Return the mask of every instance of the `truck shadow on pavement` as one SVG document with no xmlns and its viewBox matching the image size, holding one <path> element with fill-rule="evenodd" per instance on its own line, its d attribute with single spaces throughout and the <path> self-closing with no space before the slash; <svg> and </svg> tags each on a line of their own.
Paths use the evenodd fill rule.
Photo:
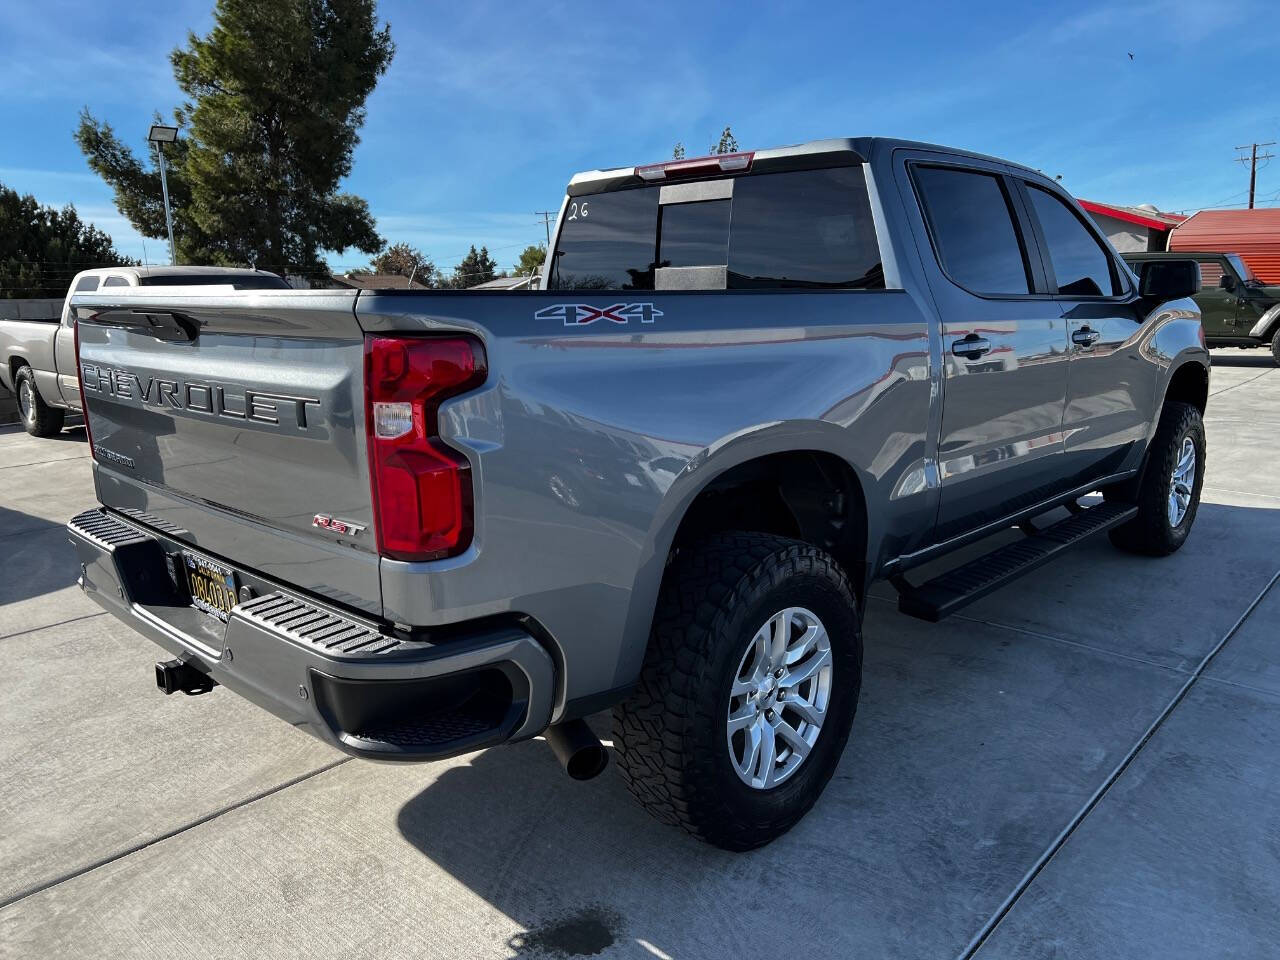
<svg viewBox="0 0 1280 960">
<path fill-rule="evenodd" d="M 81 419 L 77 416 L 69 421 L 61 431 L 49 437 L 42 437 L 29 442 L 40 444 L 51 442 L 85 442 L 89 437 Z M 21 435 L 26 432 L 17 424 L 5 424 L 0 426 L 0 437 L 8 435 Z"/>
<path fill-rule="evenodd" d="M 69 541 L 63 525 L 0 505 L 0 607 L 49 594 L 76 583 L 79 571 L 75 552 Z M 0 623 L 0 633 L 5 627 Z"/>
<path fill-rule="evenodd" d="M 730 854 L 704 845 L 652 819 L 632 800 L 614 769 L 587 783 L 570 782 L 541 740 L 485 751 L 453 764 L 398 810 L 397 825 L 406 842 L 526 932 L 513 935 L 499 923 L 507 950 L 518 957 L 629 956 L 955 956 L 1144 733 L 1199 661 L 1231 627 L 1276 572 L 1280 511 L 1206 503 L 1183 551 L 1157 561 L 1119 553 L 1102 537 L 936 626 L 905 618 L 884 598 L 868 602 L 863 696 L 848 747 L 827 790 L 806 819 L 779 841 L 749 854 Z M 1203 582 L 1205 569 L 1232 568 L 1234 578 L 1206 598 L 1187 585 Z M 502 954 L 498 943 L 477 943 L 474 955 Z M 591 725 L 607 741 L 609 717 L 597 715 Z M 1087 611 L 1071 599 L 1089 597 Z"/>
<path fill-rule="evenodd" d="M 87 431 L 82 423 L 76 424 L 68 424 L 64 429 L 54 436 L 48 439 L 64 442 L 86 442 L 88 438 Z"/>
<path fill-rule="evenodd" d="M 698 843 L 677 830 L 657 823 L 632 801 L 613 767 L 588 784 L 569 780 L 541 739 L 473 755 L 468 764 L 449 768 L 430 787 L 404 804 L 396 821 L 406 841 L 525 930 L 507 939 L 504 946 L 516 957 L 638 956 L 684 956 L 691 928 L 677 936 L 653 920 L 665 913 L 654 902 L 706 903 L 710 892 L 735 874 L 741 875 L 760 854 L 732 855 Z M 608 742 L 608 715 L 593 717 L 592 728 Z M 715 915 L 702 919 L 703 935 L 717 926 Z M 495 944 L 487 944 L 474 955 L 492 956 Z M 687 926 L 676 914 L 665 910 L 670 922 Z M 653 945 L 664 953 L 646 952 L 639 941 Z"/>
<path fill-rule="evenodd" d="M 1213 354 L 1211 360 L 1211 367 L 1240 367 L 1277 368 L 1277 364 L 1270 350 L 1266 348 L 1261 348 L 1254 352 L 1258 355 L 1249 355 L 1239 354 L 1223 355 Z"/>
</svg>

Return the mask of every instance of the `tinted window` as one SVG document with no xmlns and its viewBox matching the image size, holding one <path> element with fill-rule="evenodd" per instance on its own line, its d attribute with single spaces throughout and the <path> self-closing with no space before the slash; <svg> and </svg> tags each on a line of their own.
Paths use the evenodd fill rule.
<svg viewBox="0 0 1280 960">
<path fill-rule="evenodd" d="M 1026 294 L 1032 291 L 1024 252 L 1014 225 L 1013 215 L 1001 181 L 991 174 L 946 168 L 917 167 L 915 176 L 939 261 L 951 279 L 973 292 L 993 294 Z"/>
<path fill-rule="evenodd" d="M 1071 208 L 1059 198 L 1044 190 L 1028 184 L 1032 204 L 1044 235 L 1059 292 L 1064 295 L 1081 296 L 1113 295 L 1119 292 L 1112 276 L 1110 259 L 1099 242 L 1087 229 Z"/>
<path fill-rule="evenodd" d="M 274 289 L 289 289 L 288 285 L 281 277 L 265 274 L 256 276 L 250 275 L 240 275 L 220 276 L 216 274 L 152 274 L 138 278 L 141 286 L 173 286 L 230 285 L 237 290 Z"/>
<path fill-rule="evenodd" d="M 884 278 L 862 167 L 842 167 L 830 169 L 743 177 L 735 181 L 728 256 L 728 287 L 733 288 L 823 287 L 884 288 Z"/>
<path fill-rule="evenodd" d="M 725 265 L 729 238 L 731 200 L 724 200 L 669 204 L 662 207 L 659 265 L 665 267 Z"/>
<path fill-rule="evenodd" d="M 549 289 L 653 289 L 659 190 L 655 186 L 573 198 L 565 212 L 550 277 Z"/>
<path fill-rule="evenodd" d="M 123 287 L 129 285 L 127 280 L 123 277 L 113 275 L 106 278 L 102 285 L 104 288 L 109 287 Z"/>
<path fill-rule="evenodd" d="M 88 276 L 82 278 L 76 283 L 75 292 L 92 292 L 97 290 L 99 281 L 97 276 Z"/>
<path fill-rule="evenodd" d="M 1224 272 L 1222 264 L 1215 260 L 1203 260 L 1199 262 L 1201 281 L 1201 290 L 1218 288 Z"/>
</svg>

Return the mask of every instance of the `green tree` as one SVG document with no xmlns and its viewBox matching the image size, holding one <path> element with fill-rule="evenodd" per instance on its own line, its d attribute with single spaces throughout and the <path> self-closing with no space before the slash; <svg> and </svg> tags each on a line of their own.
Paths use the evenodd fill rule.
<svg viewBox="0 0 1280 960">
<path fill-rule="evenodd" d="M 518 276 L 528 276 L 540 271 L 545 261 L 547 249 L 544 244 L 528 245 L 522 252 L 512 269 L 512 274 Z"/>
<path fill-rule="evenodd" d="M 740 147 L 729 126 L 726 126 L 720 135 L 719 140 L 708 147 L 707 155 L 718 155 L 738 152 Z M 672 156 L 674 160 L 681 160 L 686 158 L 686 149 L 682 141 L 677 141 L 674 146 Z"/>
<path fill-rule="evenodd" d="M 369 268 L 370 272 L 375 274 L 404 276 L 426 286 L 433 287 L 438 285 L 437 270 L 432 260 L 418 249 L 404 242 L 390 246 L 373 258 Z"/>
<path fill-rule="evenodd" d="M 455 289 L 465 289 L 494 279 L 496 275 L 497 263 L 489 254 L 486 247 L 482 246 L 479 251 L 472 244 L 467 255 L 456 265 L 447 285 Z"/>
<path fill-rule="evenodd" d="M 735 153 L 739 151 L 739 145 L 729 126 L 726 126 L 722 132 L 717 143 L 709 147 L 709 154 L 714 155 L 719 155 L 731 153 Z"/>
<path fill-rule="evenodd" d="M 313 276 L 328 276 L 320 251 L 354 248 L 371 255 L 383 246 L 365 200 L 338 190 L 352 166 L 352 156 L 365 115 L 364 103 L 389 64 L 394 52 L 389 26 L 378 27 L 374 0 L 216 0 L 213 29 L 204 38 L 190 32 L 186 46 L 170 54 L 175 77 L 187 99 L 173 114 L 183 136 L 164 150 L 180 261 L 254 265 Z M 108 126 L 84 110 L 75 136 L 90 165 L 114 189 L 117 206 L 143 235 L 160 238 L 166 236 L 158 172 L 151 151 L 144 162 Z"/>
<path fill-rule="evenodd" d="M 73 206 L 68 205 L 61 210 L 41 205 L 30 195 L 22 195 L 0 184 L 0 298 L 60 298 L 64 296 L 74 275 L 81 270 L 95 267 L 128 264 L 135 262 L 115 251 L 111 237 L 93 225 L 81 220 Z"/>
</svg>

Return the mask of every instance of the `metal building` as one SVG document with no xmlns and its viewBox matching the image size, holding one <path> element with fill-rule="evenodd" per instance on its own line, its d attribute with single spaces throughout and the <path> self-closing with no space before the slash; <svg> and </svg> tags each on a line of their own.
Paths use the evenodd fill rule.
<svg viewBox="0 0 1280 960">
<path fill-rule="evenodd" d="M 1239 254 L 1258 277 L 1266 284 L 1280 284 L 1280 208 L 1265 209 L 1207 210 L 1194 214 L 1175 228 L 1170 235 L 1168 250 L 1207 251 Z"/>
</svg>

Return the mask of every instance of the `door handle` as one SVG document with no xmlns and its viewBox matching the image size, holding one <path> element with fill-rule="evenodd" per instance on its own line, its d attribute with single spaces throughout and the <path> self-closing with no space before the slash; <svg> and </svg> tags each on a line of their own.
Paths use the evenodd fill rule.
<svg viewBox="0 0 1280 960">
<path fill-rule="evenodd" d="M 1072 332 L 1072 341 L 1079 346 L 1091 346 L 1097 342 L 1100 337 L 1100 333 L 1091 329 L 1087 325 Z"/>
<path fill-rule="evenodd" d="M 977 359 L 991 350 L 991 345 L 989 341 L 974 334 L 970 334 L 962 339 L 954 342 L 951 347 L 953 354 L 968 359 Z"/>
</svg>

